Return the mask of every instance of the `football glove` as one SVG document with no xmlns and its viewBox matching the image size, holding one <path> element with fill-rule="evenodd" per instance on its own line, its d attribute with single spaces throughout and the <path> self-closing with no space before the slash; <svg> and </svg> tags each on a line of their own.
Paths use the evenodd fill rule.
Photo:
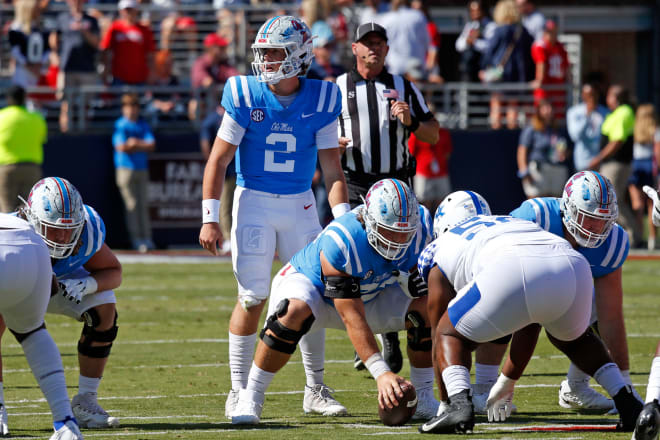
<svg viewBox="0 0 660 440">
<path fill-rule="evenodd" d="M 643 190 L 647 195 L 653 202 L 653 210 L 652 221 L 655 226 L 660 226 L 660 198 L 657 191 L 648 185 L 644 185 Z"/>
<path fill-rule="evenodd" d="M 393 275 L 397 280 L 403 291 L 407 296 L 414 299 L 428 294 L 428 287 L 426 283 L 419 273 L 416 267 L 412 272 L 398 271 L 394 271 Z"/>
<path fill-rule="evenodd" d="M 501 373 L 497 381 L 490 391 L 487 402 L 487 406 L 488 422 L 503 422 L 511 415 L 512 409 L 512 403 L 514 388 L 516 381 L 507 377 Z"/>
<path fill-rule="evenodd" d="M 76 420 L 70 416 L 63 420 L 54 423 L 55 432 L 50 438 L 50 440 L 82 440 L 83 438 Z"/>
<path fill-rule="evenodd" d="M 97 281 L 91 276 L 78 279 L 68 279 L 60 280 L 59 283 L 60 292 L 64 297 L 70 301 L 75 301 L 78 305 L 84 296 L 97 292 L 98 286 Z"/>
</svg>

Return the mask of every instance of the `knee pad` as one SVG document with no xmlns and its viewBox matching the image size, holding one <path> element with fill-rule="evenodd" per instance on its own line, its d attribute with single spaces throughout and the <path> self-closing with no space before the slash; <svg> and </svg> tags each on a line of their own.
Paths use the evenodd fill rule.
<svg viewBox="0 0 660 440">
<path fill-rule="evenodd" d="M 282 325 L 278 318 L 284 316 L 287 311 L 289 303 L 289 299 L 284 299 L 278 304 L 274 313 L 267 319 L 266 324 L 260 333 L 260 338 L 266 345 L 274 350 L 287 354 L 293 354 L 299 341 L 309 330 L 315 319 L 313 314 L 304 321 L 301 329 L 297 331 Z M 266 333 L 266 330 L 270 330 L 277 338 Z"/>
<path fill-rule="evenodd" d="M 78 352 L 83 355 L 93 358 L 105 358 L 109 356 L 113 342 L 116 338 L 118 330 L 117 324 L 117 314 L 115 311 L 114 324 L 109 330 L 99 331 L 94 328 L 99 325 L 101 321 L 97 311 L 93 308 L 83 313 L 83 317 L 85 324 L 81 334 L 85 336 L 84 342 L 78 342 Z M 109 343 L 108 345 L 98 346 L 92 346 L 93 342 Z"/>
<path fill-rule="evenodd" d="M 416 311 L 411 311 L 406 314 L 406 319 L 412 324 L 411 328 L 407 330 L 407 334 L 408 346 L 414 351 L 429 351 L 432 349 L 431 328 L 426 326 L 426 324 L 421 314 Z M 424 341 L 423 339 L 428 339 Z"/>
</svg>

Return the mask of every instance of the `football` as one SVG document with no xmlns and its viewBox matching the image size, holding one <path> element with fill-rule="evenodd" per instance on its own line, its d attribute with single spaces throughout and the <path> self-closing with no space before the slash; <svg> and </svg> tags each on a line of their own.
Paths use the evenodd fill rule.
<svg viewBox="0 0 660 440">
<path fill-rule="evenodd" d="M 401 426 L 408 422 L 414 416 L 417 406 L 417 398 L 415 389 L 410 383 L 402 383 L 401 387 L 404 393 L 403 398 L 399 399 L 399 405 L 395 406 L 391 409 L 386 408 L 382 409 L 379 406 L 379 417 L 383 424 L 387 426 Z"/>
</svg>

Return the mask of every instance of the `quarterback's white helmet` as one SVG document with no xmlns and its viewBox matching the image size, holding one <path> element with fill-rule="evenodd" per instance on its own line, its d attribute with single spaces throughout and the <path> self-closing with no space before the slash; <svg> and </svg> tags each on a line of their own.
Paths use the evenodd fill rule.
<svg viewBox="0 0 660 440">
<path fill-rule="evenodd" d="M 402 257 L 413 240 L 419 223 L 419 206 L 414 194 L 406 184 L 396 179 L 384 179 L 377 182 L 370 188 L 364 201 L 363 216 L 369 243 L 380 255 L 389 260 L 396 260 Z"/>
<path fill-rule="evenodd" d="M 259 30 L 252 46 L 254 58 L 252 65 L 253 72 L 258 81 L 275 84 L 282 79 L 305 75 L 313 59 L 312 44 L 312 35 L 310 30 L 304 22 L 292 16 L 277 16 L 266 21 Z M 264 57 L 266 49 L 283 49 L 286 54 L 283 61 L 266 61 Z M 279 69 L 273 71 L 272 68 L 279 64 Z"/>
<path fill-rule="evenodd" d="M 468 218 L 478 215 L 491 215 L 491 210 L 486 200 L 478 193 L 471 191 L 457 191 L 447 195 L 436 210 L 434 217 L 433 233 L 435 238 L 455 226 L 459 223 Z"/>
<path fill-rule="evenodd" d="M 598 247 L 605 241 L 618 217 L 618 208 L 616 194 L 613 186 L 609 180 L 598 172 L 590 171 L 582 171 L 573 175 L 566 183 L 560 204 L 563 222 L 568 231 L 580 246 L 590 248 Z"/>
<path fill-rule="evenodd" d="M 40 180 L 33 186 L 22 210 L 27 220 L 38 234 L 43 238 L 49 250 L 51 257 L 57 259 L 62 259 L 71 255 L 77 243 L 85 223 L 85 217 L 82 199 L 77 189 L 67 179 L 56 177 L 49 177 Z"/>
</svg>

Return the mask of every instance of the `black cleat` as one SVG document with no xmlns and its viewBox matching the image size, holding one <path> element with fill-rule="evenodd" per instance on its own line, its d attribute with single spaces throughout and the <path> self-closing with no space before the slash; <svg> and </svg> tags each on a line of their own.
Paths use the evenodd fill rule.
<svg viewBox="0 0 660 440">
<path fill-rule="evenodd" d="M 638 417 L 644 405 L 634 395 L 630 386 L 626 384 L 613 398 L 615 404 L 620 416 L 620 419 L 617 425 L 617 431 L 631 432 L 635 429 L 635 425 Z"/>
<path fill-rule="evenodd" d="M 392 372 L 396 374 L 402 369 L 403 363 L 403 359 L 397 332 L 390 332 L 382 335 L 383 351 L 383 358 Z"/>
<path fill-rule="evenodd" d="M 475 421 L 474 409 L 470 393 L 470 390 L 464 390 L 449 398 L 449 404 L 442 413 L 434 417 L 419 427 L 419 433 L 449 434 L 456 433 L 471 433 L 474 427 Z"/>
<path fill-rule="evenodd" d="M 658 400 L 656 399 L 651 402 L 645 404 L 637 420 L 632 440 L 658 440 L 658 432 L 660 425 L 660 406 Z"/>
<path fill-rule="evenodd" d="M 355 352 L 354 357 L 354 363 L 353 365 L 355 369 L 359 371 L 362 370 L 366 369 L 366 367 L 359 356 L 358 356 L 357 352 Z"/>
</svg>

